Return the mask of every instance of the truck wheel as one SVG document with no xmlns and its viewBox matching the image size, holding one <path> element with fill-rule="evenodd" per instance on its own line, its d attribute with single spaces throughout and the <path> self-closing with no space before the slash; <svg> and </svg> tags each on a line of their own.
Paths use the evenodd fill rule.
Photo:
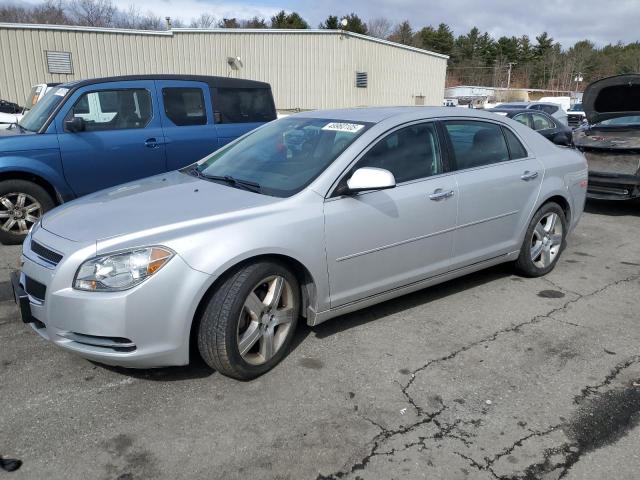
<svg viewBox="0 0 640 480">
<path fill-rule="evenodd" d="M 41 217 L 47 211 L 56 206 L 49 194 L 41 186 L 29 181 L 16 179 L 0 181 L 0 242 L 4 244 L 18 244 L 22 242 L 31 228 Z"/>
<path fill-rule="evenodd" d="M 295 276 L 280 263 L 265 261 L 248 265 L 233 272 L 223 281 L 211 296 L 201 318 L 197 336 L 199 353 L 207 364 L 224 375 L 243 380 L 248 380 L 263 374 L 275 366 L 286 355 L 292 340 L 300 311 L 300 289 Z"/>
</svg>

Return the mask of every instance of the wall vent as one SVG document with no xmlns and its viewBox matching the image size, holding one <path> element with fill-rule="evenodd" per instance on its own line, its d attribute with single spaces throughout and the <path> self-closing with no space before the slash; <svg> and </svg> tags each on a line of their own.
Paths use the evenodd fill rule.
<svg viewBox="0 0 640 480">
<path fill-rule="evenodd" d="M 54 74 L 71 74 L 73 73 L 72 69 L 71 52 L 45 51 L 47 64 L 48 72 Z"/>
<path fill-rule="evenodd" d="M 367 88 L 368 84 L 368 76 L 367 72 L 356 72 L 356 87 L 359 88 Z"/>
</svg>

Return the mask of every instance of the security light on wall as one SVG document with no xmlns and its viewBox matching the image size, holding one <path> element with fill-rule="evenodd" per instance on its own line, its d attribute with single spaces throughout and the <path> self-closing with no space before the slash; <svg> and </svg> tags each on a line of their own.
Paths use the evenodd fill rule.
<svg viewBox="0 0 640 480">
<path fill-rule="evenodd" d="M 227 62 L 233 71 L 234 70 L 238 70 L 242 68 L 243 64 L 240 56 L 237 57 L 229 57 L 227 58 Z"/>
<path fill-rule="evenodd" d="M 341 24 L 342 28 L 346 28 L 348 24 L 348 20 L 345 18 L 343 18 L 340 22 L 340 26 Z"/>
</svg>

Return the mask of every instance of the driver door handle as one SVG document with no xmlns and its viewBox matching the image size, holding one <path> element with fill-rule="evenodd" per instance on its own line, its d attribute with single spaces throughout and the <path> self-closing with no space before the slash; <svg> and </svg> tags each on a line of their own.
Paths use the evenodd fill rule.
<svg viewBox="0 0 640 480">
<path fill-rule="evenodd" d="M 429 195 L 429 198 L 434 201 L 439 201 L 453 196 L 455 191 L 451 190 L 445 191 L 441 189 L 436 189 L 433 193 Z"/>
<path fill-rule="evenodd" d="M 160 142 L 155 138 L 147 138 L 144 143 L 146 147 L 151 148 L 156 148 L 163 143 L 161 142 Z"/>
<path fill-rule="evenodd" d="M 524 181 L 529 181 L 534 179 L 538 177 L 538 172 L 536 171 L 532 172 L 528 171 L 526 171 L 521 175 L 521 179 Z"/>
</svg>

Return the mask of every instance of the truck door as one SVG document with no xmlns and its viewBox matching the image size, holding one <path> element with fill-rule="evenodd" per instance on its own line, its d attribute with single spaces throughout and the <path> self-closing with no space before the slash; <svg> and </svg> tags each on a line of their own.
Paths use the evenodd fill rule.
<svg viewBox="0 0 640 480">
<path fill-rule="evenodd" d="M 199 160 L 214 151 L 218 145 L 216 131 L 213 120 L 210 89 L 206 83 L 194 81 L 162 80 L 156 80 L 156 87 L 162 103 L 161 118 L 166 143 L 167 165 L 168 170 L 177 169 Z"/>
<path fill-rule="evenodd" d="M 80 88 L 65 104 L 55 119 L 65 178 L 75 193 L 80 196 L 108 187 L 164 172 L 166 168 L 164 139 L 160 122 L 154 81 L 123 81 L 91 85 Z M 68 121 L 75 119 L 75 127 Z"/>
</svg>

